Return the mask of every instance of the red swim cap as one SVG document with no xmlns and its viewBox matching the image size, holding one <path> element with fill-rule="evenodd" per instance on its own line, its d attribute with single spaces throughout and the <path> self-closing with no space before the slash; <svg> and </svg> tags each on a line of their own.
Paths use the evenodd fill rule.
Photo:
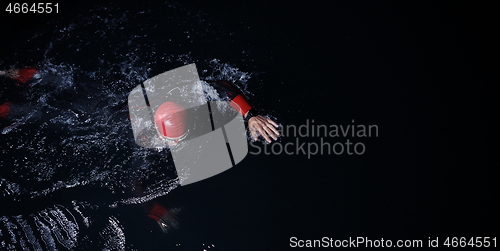
<svg viewBox="0 0 500 251">
<path fill-rule="evenodd" d="M 159 106 L 155 114 L 155 123 L 161 135 L 173 140 L 179 139 L 186 134 L 187 124 L 187 114 L 183 107 L 174 102 L 168 101 Z"/>
</svg>

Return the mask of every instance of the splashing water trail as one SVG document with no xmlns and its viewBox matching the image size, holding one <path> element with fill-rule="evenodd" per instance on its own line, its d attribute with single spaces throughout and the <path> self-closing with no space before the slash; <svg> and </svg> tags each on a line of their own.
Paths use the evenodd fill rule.
<svg viewBox="0 0 500 251">
<path fill-rule="evenodd" d="M 93 8 L 78 16 L 68 24 L 55 23 L 53 32 L 38 33 L 22 44 L 12 56 L 18 64 L 26 64 L 20 59 L 40 58 L 37 64 L 39 76 L 23 93 L 17 93 L 24 101 L 15 103 L 7 123 L 1 129 L 0 153 L 0 204 L 0 245 L 1 249 L 46 250 L 73 249 L 91 244 L 94 237 L 101 240 L 103 250 L 125 250 L 127 246 L 124 229 L 117 217 L 107 213 L 104 221 L 95 217 L 96 212 L 103 209 L 110 210 L 119 206 L 143 203 L 167 194 L 180 185 L 174 167 L 168 157 L 169 149 L 142 149 L 134 143 L 127 107 L 127 98 L 130 91 L 144 81 L 158 74 L 196 61 L 201 79 L 232 81 L 248 96 L 252 95 L 248 90 L 248 83 L 252 75 L 218 59 L 216 54 L 228 50 L 226 46 L 230 41 L 219 43 L 227 31 L 217 23 L 210 23 L 202 13 L 194 14 L 177 4 L 166 4 L 158 7 L 130 10 L 117 6 L 102 6 Z M 191 95 L 201 89 L 214 100 L 219 94 L 205 82 L 201 81 L 182 94 L 197 102 L 205 97 Z M 38 207 L 18 213 L 3 205 L 33 205 L 32 200 L 43 201 Z M 100 238 L 88 234 L 98 221 L 106 222 L 98 231 Z M 225 111 L 228 107 L 227 102 L 218 102 L 218 110 Z M 204 50 L 212 47 L 213 55 Z M 59 198 L 70 198 L 66 202 Z"/>
</svg>

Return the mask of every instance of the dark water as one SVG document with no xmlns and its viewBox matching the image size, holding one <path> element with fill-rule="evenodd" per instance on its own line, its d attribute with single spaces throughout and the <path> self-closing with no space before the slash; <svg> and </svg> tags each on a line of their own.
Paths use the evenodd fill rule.
<svg viewBox="0 0 500 251">
<path fill-rule="evenodd" d="M 280 250 L 290 247 L 289 238 L 319 239 L 325 236 L 337 239 L 360 236 L 375 239 L 422 239 L 453 236 L 494 236 L 498 231 L 498 207 L 494 202 L 498 195 L 498 158 L 491 158 L 498 152 L 493 85 L 487 15 L 479 15 L 487 6 L 448 2 L 410 4 L 353 2 L 336 4 L 275 1 L 271 3 L 244 2 L 240 3 L 191 1 L 180 3 L 138 2 L 68 4 L 63 14 L 38 20 L 46 25 L 12 24 L 13 41 L 4 41 L 1 62 L 3 69 L 10 65 L 40 67 L 42 76 L 31 88 L 10 93 L 5 80 L 1 98 L 16 100 L 15 115 L 2 123 L 1 160 L 0 237 L 2 249 L 43 248 L 94 250 Z M 249 155 L 238 166 L 212 178 L 179 188 L 168 151 L 147 150 L 134 146 L 125 103 L 129 92 L 143 81 L 165 71 L 195 62 L 202 78 L 233 80 L 263 113 L 272 115 L 283 125 L 302 125 L 313 120 L 316 125 L 379 125 L 378 137 L 327 137 L 322 140 L 332 144 L 349 140 L 363 143 L 367 150 L 361 155 L 316 154 L 310 157 L 302 153 Z M 147 216 L 153 202 L 177 212 L 179 226 L 165 234 L 157 222 Z M 278 144 L 302 142 L 320 144 L 321 138 L 285 136 Z M 26 22 L 15 16 L 16 23 Z"/>
</svg>

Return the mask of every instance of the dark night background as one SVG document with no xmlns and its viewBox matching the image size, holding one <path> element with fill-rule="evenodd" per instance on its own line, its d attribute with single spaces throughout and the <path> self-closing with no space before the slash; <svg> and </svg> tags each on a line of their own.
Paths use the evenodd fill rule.
<svg viewBox="0 0 500 251">
<path fill-rule="evenodd" d="M 259 71 L 250 90 L 256 95 L 250 100 L 264 111 L 276 117 L 280 123 L 300 125 L 313 118 L 316 124 L 349 125 L 354 118 L 356 124 L 376 124 L 379 128 L 379 137 L 351 139 L 365 143 L 366 153 L 360 156 L 315 155 L 309 159 L 303 155 L 250 155 L 238 166 L 205 181 L 177 189 L 161 199 L 165 204 L 183 207 L 180 230 L 172 234 L 145 237 L 153 248 L 161 251 L 162 238 L 193 241 L 193 250 L 197 250 L 199 243 L 213 243 L 222 250 L 279 250 L 289 248 L 289 238 L 295 236 L 301 239 L 318 239 L 324 236 L 340 239 L 359 236 L 374 239 L 424 239 L 431 237 L 453 237 L 498 236 L 498 174 L 499 162 L 497 93 L 493 65 L 496 48 L 492 46 L 494 34 L 498 32 L 498 21 L 493 6 L 463 1 L 393 1 L 387 2 L 343 1 L 187 1 L 180 3 L 188 8 L 204 12 L 231 30 L 239 31 L 245 27 L 251 50 L 255 52 L 254 62 L 239 66 L 242 71 Z M 94 5 L 99 1 L 60 1 L 60 15 L 6 14 L 2 3 L 2 55 L 36 32 L 48 29 L 47 22 L 60 18 L 64 23 L 81 10 Z M 155 6 L 147 1 L 120 3 L 125 6 L 144 5 Z M 231 54 L 219 56 L 222 61 L 231 62 Z M 296 141 L 289 137 L 282 139 L 282 143 Z M 303 142 L 320 142 L 310 137 Z"/>
</svg>

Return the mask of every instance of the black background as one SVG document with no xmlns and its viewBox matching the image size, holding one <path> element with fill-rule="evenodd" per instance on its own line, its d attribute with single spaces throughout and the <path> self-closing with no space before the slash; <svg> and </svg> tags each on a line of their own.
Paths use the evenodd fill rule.
<svg viewBox="0 0 500 251">
<path fill-rule="evenodd" d="M 338 239 L 361 236 L 376 239 L 424 239 L 430 237 L 493 236 L 498 233 L 498 170 L 499 164 L 497 92 L 493 66 L 496 53 L 493 38 L 498 29 L 493 6 L 462 1 L 391 1 L 387 2 L 351 1 L 187 1 L 180 4 L 195 10 L 201 10 L 231 29 L 251 28 L 246 30 L 253 51 L 259 51 L 251 64 L 241 66 L 242 70 L 263 72 L 251 90 L 256 95 L 250 100 L 265 112 L 274 115 L 282 125 L 301 125 L 314 119 L 316 124 L 349 125 L 353 119 L 358 124 L 376 124 L 379 128 L 379 138 L 357 139 L 367 145 L 364 155 L 314 155 L 309 159 L 303 155 L 250 155 L 237 167 L 205 181 L 177 189 L 162 199 L 166 204 L 184 206 L 179 232 L 164 237 L 184 244 L 188 250 L 198 250 L 200 243 L 212 243 L 221 250 L 279 250 L 289 247 L 289 238 L 316 239 L 326 236 Z M 60 1 L 60 14 L 7 14 L 2 10 L 2 54 L 36 32 L 46 29 L 50 20 L 68 20 L 81 10 L 96 5 L 97 1 Z M 139 1 L 119 4 L 130 6 L 155 3 Z M 165 243 L 150 241 L 151 249 L 159 249 Z M 282 143 L 296 141 L 293 137 L 282 138 Z M 221 60 L 232 61 L 229 55 L 221 55 Z M 303 142 L 319 142 L 311 137 Z"/>
</svg>

